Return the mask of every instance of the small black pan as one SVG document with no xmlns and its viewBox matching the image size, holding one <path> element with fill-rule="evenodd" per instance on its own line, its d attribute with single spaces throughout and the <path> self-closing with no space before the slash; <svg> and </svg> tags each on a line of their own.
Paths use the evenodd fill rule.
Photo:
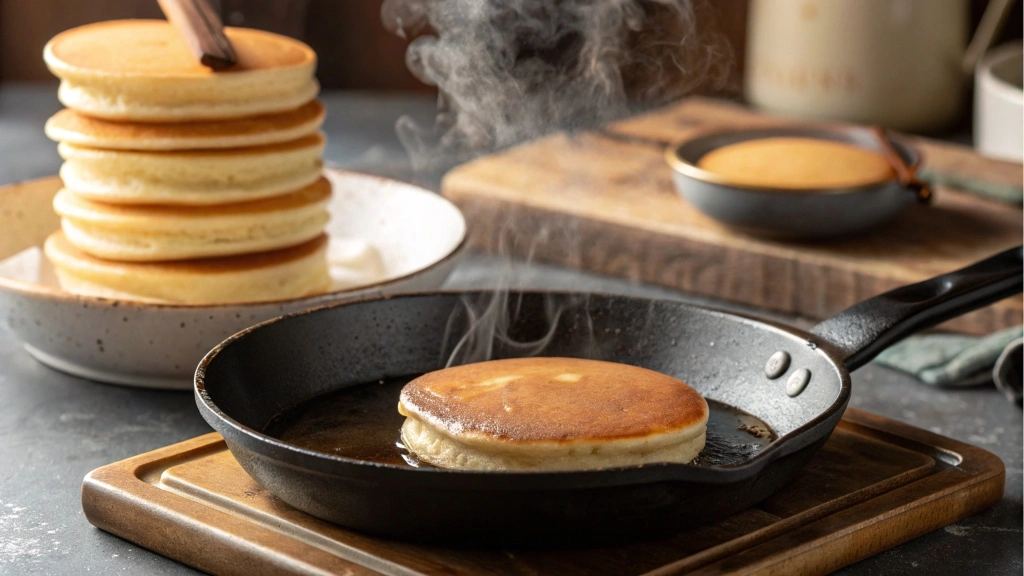
<svg viewBox="0 0 1024 576">
<path fill-rule="evenodd" d="M 911 173 L 920 166 L 921 156 L 904 140 L 864 128 L 850 127 L 846 128 L 778 127 L 773 128 L 728 130 L 702 135 L 666 150 L 666 160 L 673 171 L 673 179 L 680 196 L 706 215 L 730 227 L 753 235 L 793 239 L 811 239 L 843 236 L 867 230 L 893 218 L 915 202 L 926 202 L 931 196 L 919 186 L 908 185 L 898 178 L 854 187 L 796 191 L 768 186 L 735 185 L 697 166 L 702 157 L 718 148 L 747 141 L 775 137 L 798 137 L 847 143 L 888 156 L 895 155 Z"/>
<path fill-rule="evenodd" d="M 766 498 L 789 481 L 822 446 L 842 416 L 850 396 L 849 372 L 864 364 L 885 347 L 911 333 L 1017 293 L 1022 290 L 1022 248 L 1015 248 L 962 270 L 888 292 L 854 306 L 807 332 L 773 323 L 681 303 L 617 296 L 525 292 L 512 295 L 510 336 L 522 342 L 548 334 L 552 309 L 562 311 L 542 355 L 596 358 L 646 367 L 684 379 L 710 400 L 746 411 L 770 426 L 779 436 L 770 446 L 749 459 L 729 466 L 700 466 L 666 463 L 627 468 L 551 473 L 470 472 L 383 464 L 304 449 L 260 433 L 280 411 L 323 394 L 391 377 L 419 374 L 442 367 L 457 339 L 469 325 L 463 299 L 485 297 L 486 293 L 437 293 L 408 295 L 329 306 L 269 321 L 235 335 L 209 353 L 196 372 L 196 401 L 205 419 L 221 434 L 238 462 L 259 484 L 298 509 L 339 524 L 391 537 L 465 542 L 553 542 L 629 537 L 684 528 L 724 517 Z M 496 358 L 522 354 L 499 342 L 494 349 Z M 398 397 L 384 397 L 387 410 L 394 410 Z"/>
</svg>

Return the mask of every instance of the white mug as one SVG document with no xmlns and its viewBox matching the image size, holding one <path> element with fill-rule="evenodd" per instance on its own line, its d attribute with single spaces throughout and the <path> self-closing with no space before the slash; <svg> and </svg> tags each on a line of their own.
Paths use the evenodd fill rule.
<svg viewBox="0 0 1024 576">
<path fill-rule="evenodd" d="M 965 79 L 961 65 L 968 40 L 969 10 L 968 0 L 752 0 L 749 13 L 745 79 L 745 94 L 751 103 L 766 110 L 800 117 L 823 118 L 882 125 L 904 131 L 932 131 L 944 128 L 957 119 L 965 94 Z"/>
<path fill-rule="evenodd" d="M 977 149 L 982 155 L 1018 162 L 1024 161 L 1024 73 L 1024 47 L 1019 41 L 996 48 L 986 55 L 979 65 L 975 79 L 974 142 Z"/>
</svg>

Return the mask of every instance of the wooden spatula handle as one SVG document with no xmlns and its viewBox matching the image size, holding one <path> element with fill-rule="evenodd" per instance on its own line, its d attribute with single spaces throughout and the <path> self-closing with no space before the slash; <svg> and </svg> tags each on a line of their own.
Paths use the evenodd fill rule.
<svg viewBox="0 0 1024 576">
<path fill-rule="evenodd" d="M 224 32 L 224 26 L 218 15 L 206 0 L 157 0 L 168 21 L 175 25 L 198 60 L 205 66 L 215 71 L 225 70 L 236 64 L 237 56 L 231 43 Z"/>
<path fill-rule="evenodd" d="M 932 194 L 930 187 L 916 176 L 916 167 L 908 165 L 895 148 L 885 128 L 873 125 L 872 129 L 882 149 L 883 153 L 896 173 L 898 181 L 916 194 L 919 202 L 926 203 L 930 201 Z"/>
</svg>

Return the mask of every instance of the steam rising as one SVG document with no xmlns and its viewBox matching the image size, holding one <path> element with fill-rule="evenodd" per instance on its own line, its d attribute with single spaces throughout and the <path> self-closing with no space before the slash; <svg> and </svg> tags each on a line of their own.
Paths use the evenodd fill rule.
<svg viewBox="0 0 1024 576">
<path fill-rule="evenodd" d="M 436 170 L 558 130 L 573 131 L 592 127 L 686 95 L 699 86 L 721 87 L 732 59 L 724 39 L 699 28 L 693 0 L 384 0 L 381 19 L 390 30 L 403 37 L 415 37 L 405 54 L 408 67 L 421 81 L 438 88 L 438 112 L 433 126 L 420 126 L 407 117 L 399 119 L 395 129 L 416 170 Z M 549 331 L 537 340 L 519 343 L 508 335 L 518 310 L 515 296 L 507 291 L 515 282 L 509 265 L 496 281 L 496 295 L 477 301 L 465 300 L 463 309 L 454 313 L 445 339 L 455 339 L 454 351 L 447 360 L 447 366 L 492 359 L 496 344 L 520 357 L 541 354 L 553 336 L 565 308 L 549 305 L 545 311 Z M 512 225 L 495 222 L 500 235 L 498 256 L 508 256 L 510 246 L 527 241 L 531 249 L 554 234 L 575 235 L 572 225 L 554 227 L 533 238 L 520 238 Z M 462 313 L 470 326 L 465 334 L 451 334 Z M 579 242 L 571 242 L 573 257 L 578 258 Z"/>
<path fill-rule="evenodd" d="M 723 83 L 730 59 L 727 45 L 717 35 L 699 32 L 692 0 L 386 0 L 381 11 L 385 26 L 404 38 L 429 30 L 411 42 L 406 57 L 408 69 L 422 81 L 439 89 L 438 114 L 434 126 L 419 126 L 407 117 L 398 121 L 397 133 L 418 169 L 448 165 L 560 129 L 573 130 L 593 126 L 687 94 L 702 82 Z"/>
<path fill-rule="evenodd" d="M 549 329 L 542 337 L 531 341 L 517 341 L 509 336 L 510 328 L 519 313 L 518 302 L 510 301 L 511 293 L 506 290 L 499 290 L 492 296 L 488 295 L 479 302 L 475 302 L 467 298 L 462 300 L 463 310 L 469 316 L 468 329 L 461 337 L 448 357 L 445 367 L 449 367 L 493 358 L 495 345 L 502 345 L 506 348 L 513 351 L 516 356 L 529 357 L 541 354 L 554 337 L 557 326 L 564 309 L 553 305 L 551 299 L 546 302 L 546 319 Z M 452 335 L 451 323 L 457 316 L 453 315 L 446 330 L 446 339 Z M 443 342 L 441 350 L 447 350 L 447 342 Z"/>
<path fill-rule="evenodd" d="M 585 306 L 587 297 L 561 299 L 562 303 L 557 306 L 551 298 L 545 300 L 543 315 L 548 328 L 544 334 L 532 340 L 517 340 L 510 336 L 512 326 L 520 315 L 521 297 L 508 291 L 518 283 L 507 255 L 511 253 L 525 253 L 527 262 L 532 261 L 535 249 L 540 245 L 551 240 L 551 235 L 562 234 L 567 240 L 576 238 L 575 230 L 571 227 L 560 227 L 556 230 L 544 229 L 539 235 L 527 238 L 517 234 L 509 222 L 497 223 L 499 232 L 496 254 L 505 257 L 494 281 L 495 292 L 475 299 L 466 296 L 462 300 L 462 309 L 455 312 L 449 319 L 441 349 L 449 350 L 449 339 L 458 338 L 444 364 L 447 367 L 492 359 L 497 346 L 518 356 L 527 357 L 541 355 L 554 336 L 560 319 L 567 307 Z M 578 333 L 588 336 L 592 334 L 591 318 L 584 318 Z M 466 325 L 465 332 L 455 332 L 454 326 Z M 515 244 L 529 242 L 521 251 Z"/>
</svg>

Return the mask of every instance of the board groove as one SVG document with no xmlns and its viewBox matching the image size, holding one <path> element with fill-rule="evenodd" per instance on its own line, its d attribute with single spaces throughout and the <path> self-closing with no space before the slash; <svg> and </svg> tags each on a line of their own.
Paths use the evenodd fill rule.
<svg viewBox="0 0 1024 576">
<path fill-rule="evenodd" d="M 992 506 L 1003 496 L 1004 464 L 991 453 L 942 436 L 851 408 L 830 440 L 793 482 L 758 506 L 705 526 L 661 538 L 594 547 L 557 550 L 450 548 L 380 539 L 324 522 L 293 509 L 262 489 L 240 469 L 218 434 L 210 434 L 96 469 L 83 482 L 83 509 L 90 522 L 121 537 L 208 572 L 224 574 L 509 574 L 518 573 L 577 574 L 819 574 L 828 572 Z"/>
</svg>

